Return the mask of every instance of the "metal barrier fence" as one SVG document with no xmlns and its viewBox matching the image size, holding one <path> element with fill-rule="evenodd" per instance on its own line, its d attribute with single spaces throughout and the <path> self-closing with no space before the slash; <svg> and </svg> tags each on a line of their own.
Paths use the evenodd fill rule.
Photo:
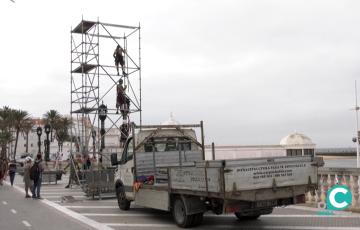
<svg viewBox="0 0 360 230">
<path fill-rule="evenodd" d="M 42 183 L 48 182 L 46 183 L 51 184 L 53 181 L 56 185 L 58 180 L 61 180 L 62 176 L 62 172 L 63 173 L 61 170 L 46 170 L 48 171 L 44 171 L 42 177 Z"/>
<path fill-rule="evenodd" d="M 102 196 L 103 195 L 109 195 L 115 196 L 115 187 L 114 183 L 115 169 L 103 169 L 101 170 L 86 170 L 82 171 L 79 178 L 86 196 L 92 197 L 94 200 L 95 196 L 98 196 L 100 200 Z"/>
</svg>

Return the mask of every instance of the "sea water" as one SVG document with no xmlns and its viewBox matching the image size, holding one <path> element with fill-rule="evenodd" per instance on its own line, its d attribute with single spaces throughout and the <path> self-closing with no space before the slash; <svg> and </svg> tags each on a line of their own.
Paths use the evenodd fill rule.
<svg viewBox="0 0 360 230">
<path fill-rule="evenodd" d="M 324 157 L 324 161 L 325 163 L 324 167 L 328 167 L 345 168 L 356 168 L 356 157 L 332 157 L 330 158 Z"/>
</svg>

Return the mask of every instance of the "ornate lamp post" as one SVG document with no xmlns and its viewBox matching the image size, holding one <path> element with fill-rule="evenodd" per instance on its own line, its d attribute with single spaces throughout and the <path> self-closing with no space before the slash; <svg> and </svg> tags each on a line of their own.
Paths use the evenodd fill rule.
<svg viewBox="0 0 360 230">
<path fill-rule="evenodd" d="M 92 128 L 91 135 L 92 133 L 93 145 L 93 158 L 95 159 L 96 144 L 95 140 L 96 136 L 96 131 L 93 129 Z"/>
<path fill-rule="evenodd" d="M 51 127 L 49 124 L 47 124 L 44 126 L 45 134 L 46 132 L 45 148 L 45 161 L 49 161 L 50 160 L 49 157 L 50 152 L 49 148 L 50 146 L 49 135 Z"/>
<path fill-rule="evenodd" d="M 63 144 L 63 143 L 60 139 L 58 142 L 59 148 L 59 152 L 62 152 Z"/>
<path fill-rule="evenodd" d="M 41 154 L 41 140 L 40 140 L 42 133 L 42 128 L 39 126 L 36 130 L 36 132 L 38 136 L 38 154 Z"/>
<path fill-rule="evenodd" d="M 101 146 L 100 151 L 102 151 L 105 147 L 105 129 L 104 124 L 105 120 L 107 117 L 107 106 L 102 103 L 99 107 L 98 111 L 99 113 L 99 118 L 101 121 L 101 128 L 100 132 L 101 136 Z"/>
</svg>

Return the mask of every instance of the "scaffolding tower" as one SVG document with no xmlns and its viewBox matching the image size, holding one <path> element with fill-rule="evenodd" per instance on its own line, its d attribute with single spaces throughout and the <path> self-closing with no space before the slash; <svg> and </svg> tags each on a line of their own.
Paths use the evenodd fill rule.
<svg viewBox="0 0 360 230">
<path fill-rule="evenodd" d="M 71 130 L 71 137 L 73 142 L 75 142 L 75 150 L 71 144 L 71 153 L 80 153 L 84 155 L 93 153 L 95 155 L 103 151 L 103 147 L 100 144 L 102 139 L 109 131 L 115 128 L 119 131 L 119 148 L 130 132 L 130 115 L 134 113 L 139 113 L 138 122 L 142 125 L 141 104 L 141 67 L 140 24 L 137 26 L 130 26 L 113 24 L 96 21 L 83 20 L 73 29 L 71 29 L 71 117 L 73 121 L 73 127 Z M 117 113 L 116 104 L 116 96 L 117 86 L 121 78 L 126 86 L 127 84 L 126 99 L 130 106 L 125 111 L 123 109 L 120 114 Z M 117 44 L 124 49 L 124 66 L 125 74 L 118 75 L 114 62 L 113 54 Z M 105 132 L 100 130 L 100 117 L 104 117 L 105 114 L 106 119 Z"/>
</svg>

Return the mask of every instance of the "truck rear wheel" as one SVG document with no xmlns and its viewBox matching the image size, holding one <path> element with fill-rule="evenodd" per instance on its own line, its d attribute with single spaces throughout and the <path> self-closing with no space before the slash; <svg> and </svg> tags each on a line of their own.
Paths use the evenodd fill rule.
<svg viewBox="0 0 360 230">
<path fill-rule="evenodd" d="M 196 215 L 187 215 L 186 210 L 184 203 L 180 197 L 177 198 L 176 197 L 173 206 L 173 208 L 172 213 L 173 211 L 173 216 L 174 220 L 179 227 L 186 228 L 192 226 L 193 224 L 194 216 Z"/>
<path fill-rule="evenodd" d="M 269 207 L 260 210 L 256 210 L 243 212 L 235 212 L 236 217 L 240 220 L 253 220 L 258 219 L 261 215 L 265 215 L 270 214 L 273 212 L 273 207 Z"/>
<path fill-rule="evenodd" d="M 120 187 L 116 188 L 116 194 L 118 202 L 118 205 L 121 210 L 129 210 L 130 208 L 130 201 L 126 199 L 125 191 L 124 190 L 123 186 L 118 186 Z"/>
<path fill-rule="evenodd" d="M 191 225 L 191 226 L 195 226 L 193 227 L 200 225 L 202 223 L 203 219 L 203 213 L 196 213 L 198 214 L 194 214 L 193 217 L 193 221 Z"/>
</svg>

